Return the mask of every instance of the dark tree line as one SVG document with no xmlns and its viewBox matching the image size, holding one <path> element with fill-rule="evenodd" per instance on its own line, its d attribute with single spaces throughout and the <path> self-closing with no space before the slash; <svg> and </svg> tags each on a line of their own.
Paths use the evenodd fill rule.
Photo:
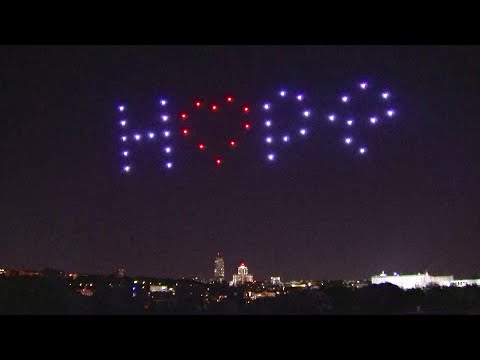
<svg viewBox="0 0 480 360">
<path fill-rule="evenodd" d="M 95 282 L 95 290 L 92 296 L 85 296 L 74 290 L 63 277 L 56 276 L 40 276 L 36 277 L 20 277 L 0 278 L 0 314 L 36 314 L 40 315 L 85 314 L 111 315 L 130 314 L 143 314 L 172 315 L 176 314 L 221 315 L 354 315 L 374 314 L 383 315 L 408 314 L 480 314 L 480 288 L 476 286 L 442 288 L 435 287 L 405 291 L 391 284 L 371 285 L 358 289 L 344 286 L 340 283 L 321 287 L 317 289 L 290 289 L 274 297 L 263 298 L 252 301 L 246 298 L 247 289 L 230 287 L 226 284 L 220 285 L 205 284 L 189 281 L 179 281 L 175 288 L 175 293 L 153 294 L 138 292 L 133 296 L 130 282 L 123 280 L 119 282 L 109 278 Z"/>
</svg>

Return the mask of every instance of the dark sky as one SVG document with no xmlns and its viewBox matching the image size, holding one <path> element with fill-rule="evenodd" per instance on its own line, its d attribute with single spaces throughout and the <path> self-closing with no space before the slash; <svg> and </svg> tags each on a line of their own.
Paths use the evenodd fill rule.
<svg viewBox="0 0 480 360">
<path fill-rule="evenodd" d="M 47 266 L 77 272 L 110 273 L 117 264 L 123 264 L 130 275 L 180 276 L 213 275 L 213 258 L 217 250 L 224 254 L 228 279 L 243 259 L 257 279 L 279 274 L 284 278 L 360 278 L 384 271 L 441 273 L 459 276 L 480 273 L 478 258 L 480 247 L 479 184 L 480 48 L 476 46 L 184 46 L 7 46 L 0 48 L 1 177 L 0 266 L 42 268 Z M 147 114 L 155 109 L 155 100 L 162 94 L 182 102 L 200 95 L 206 98 L 222 97 L 227 91 L 252 104 L 283 87 L 304 89 L 319 112 L 347 86 L 355 85 L 361 78 L 393 90 L 399 115 L 391 126 L 381 129 L 371 140 L 368 157 L 358 160 L 335 142 L 337 134 L 327 129 L 297 146 L 295 154 L 269 167 L 259 158 L 263 145 L 254 142 L 222 169 L 198 162 L 167 173 L 153 166 L 140 167 L 128 177 L 119 173 L 117 114 L 113 108 L 122 100 Z"/>
</svg>

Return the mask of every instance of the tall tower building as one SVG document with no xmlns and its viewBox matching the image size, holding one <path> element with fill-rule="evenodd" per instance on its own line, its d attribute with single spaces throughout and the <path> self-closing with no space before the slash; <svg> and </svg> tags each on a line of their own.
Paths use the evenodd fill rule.
<svg viewBox="0 0 480 360">
<path fill-rule="evenodd" d="M 238 273 L 233 275 L 233 279 L 232 283 L 234 286 L 243 284 L 249 282 L 253 282 L 253 276 L 252 274 L 248 274 L 248 269 L 243 261 L 238 268 L 237 272 Z"/>
<path fill-rule="evenodd" d="M 225 276 L 224 259 L 218 252 L 215 258 L 214 277 L 214 281 L 217 282 L 221 282 L 225 280 Z"/>
</svg>

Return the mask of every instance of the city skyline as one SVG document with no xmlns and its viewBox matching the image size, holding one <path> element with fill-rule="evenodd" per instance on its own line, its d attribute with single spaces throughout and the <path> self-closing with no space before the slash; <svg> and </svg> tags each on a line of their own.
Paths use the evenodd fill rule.
<svg viewBox="0 0 480 360">
<path fill-rule="evenodd" d="M 228 274 L 225 274 L 225 263 L 223 255 L 218 251 L 214 258 L 213 275 L 211 276 L 207 273 L 183 274 L 176 277 L 170 277 L 173 279 L 196 279 L 202 282 L 206 282 L 229 283 L 235 285 L 237 281 L 241 283 L 245 282 L 243 277 L 248 274 L 248 282 L 255 281 L 275 281 L 279 282 L 282 277 L 272 273 L 263 278 L 256 278 L 249 271 L 244 260 L 240 261 L 238 267 L 236 264 L 232 265 L 233 282 L 228 280 Z M 125 276 L 132 278 L 138 277 L 143 278 L 170 278 L 159 274 L 143 274 L 139 273 L 133 274 L 127 274 L 125 267 L 119 265 L 114 267 L 110 273 L 92 273 L 88 274 L 66 269 L 58 269 L 47 266 L 35 269 L 23 267 L 15 268 L 0 267 L 0 275 L 17 274 L 23 276 L 38 276 L 45 272 L 49 273 L 54 272 L 60 272 L 64 274 L 71 274 L 68 276 L 91 275 L 107 276 L 109 275 L 121 278 Z M 310 277 L 290 278 L 286 278 L 287 281 L 317 281 L 321 280 L 332 281 L 360 280 L 364 280 L 372 278 L 384 279 L 389 278 L 395 279 L 400 276 L 414 277 L 428 275 L 428 269 L 423 269 L 417 272 L 409 272 L 395 271 L 395 269 L 387 270 L 383 269 L 375 273 L 369 274 L 366 276 L 355 278 L 330 278 L 322 277 L 316 278 Z M 476 272 L 472 272 L 470 277 L 480 278 L 480 273 Z M 235 276 L 239 276 L 236 281 Z M 437 276 L 442 274 L 435 273 Z M 479 279 L 474 282 L 480 281 Z"/>
<path fill-rule="evenodd" d="M 0 177 L 3 194 L 0 223 L 1 267 L 40 269 L 50 267 L 85 273 L 109 273 L 121 263 L 127 273 L 178 277 L 212 273 L 212 255 L 220 251 L 225 259 L 225 274 L 228 279 L 240 262 L 245 260 L 257 278 L 364 278 L 388 269 L 405 273 L 424 272 L 469 276 L 478 272 L 479 194 L 477 189 L 480 170 L 477 153 L 480 111 L 478 85 L 480 50 L 474 46 L 302 46 L 25 46 L 0 48 L 0 68 L 3 93 L 0 115 L 4 122 L 1 145 L 5 170 Z M 130 177 L 119 173 L 117 120 L 114 106 L 125 99 L 146 114 L 153 100 L 165 95 L 173 99 L 216 98 L 229 91 L 242 99 L 264 99 L 276 89 L 304 89 L 316 102 L 314 108 L 326 112 L 328 103 L 347 87 L 363 79 L 390 87 L 398 101 L 398 120 L 385 132 L 371 134 L 369 152 L 361 162 L 349 155 L 339 143 L 339 133 L 324 131 L 312 136 L 269 168 L 257 155 L 266 146 L 253 144 L 252 151 L 246 151 L 231 165 L 206 167 L 193 156 L 178 157 L 189 163 L 173 175 L 160 172 L 146 151 L 142 155 L 147 165 Z"/>
</svg>

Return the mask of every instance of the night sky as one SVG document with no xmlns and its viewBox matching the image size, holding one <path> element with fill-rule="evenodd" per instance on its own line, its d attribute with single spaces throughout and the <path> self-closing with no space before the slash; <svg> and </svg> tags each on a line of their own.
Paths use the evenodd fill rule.
<svg viewBox="0 0 480 360">
<path fill-rule="evenodd" d="M 212 277 L 215 252 L 223 253 L 228 280 L 242 260 L 258 280 L 275 275 L 290 279 L 333 279 L 366 278 L 381 271 L 410 273 L 423 272 L 469 276 L 480 273 L 478 257 L 480 249 L 479 181 L 480 79 L 480 47 L 472 46 L 181 46 L 5 46 L 0 49 L 0 145 L 1 149 L 0 266 L 39 269 L 46 267 L 86 273 L 111 273 L 116 265 L 124 265 L 128 275 L 149 275 L 163 277 L 199 276 Z M 263 160 L 264 145 L 253 140 L 220 169 L 185 152 L 182 165 L 167 173 L 148 160 L 152 149 L 143 151 L 144 164 L 127 176 L 121 173 L 116 106 L 123 100 L 145 120 L 156 108 L 159 96 L 185 102 L 196 97 L 221 98 L 228 93 L 253 105 L 282 88 L 303 89 L 310 97 L 312 107 L 320 113 L 346 89 L 364 79 L 393 91 L 398 115 L 394 122 L 371 136 L 368 156 L 359 160 L 338 143 L 338 134 L 325 126 L 272 165 Z"/>
</svg>

